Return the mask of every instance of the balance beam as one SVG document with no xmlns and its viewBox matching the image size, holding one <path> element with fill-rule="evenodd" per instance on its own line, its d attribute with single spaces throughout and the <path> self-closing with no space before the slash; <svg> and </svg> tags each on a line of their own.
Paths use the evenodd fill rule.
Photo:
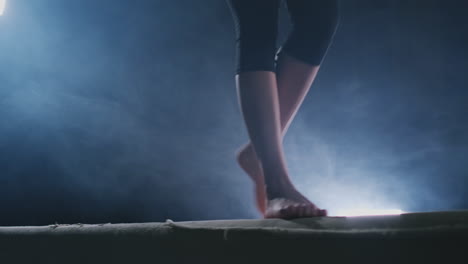
<svg viewBox="0 0 468 264">
<path fill-rule="evenodd" d="M 468 210 L 456 211 L 408 213 L 400 215 L 350 217 L 322 217 L 285 220 L 281 219 L 241 220 L 220 220 L 175 222 L 168 219 L 164 222 L 151 223 L 91 224 L 58 224 L 46 226 L 34 226 L 0 227 L 0 263 L 61 263 L 136 263 L 293 263 L 299 261 L 303 263 L 467 263 L 468 249 Z"/>
</svg>

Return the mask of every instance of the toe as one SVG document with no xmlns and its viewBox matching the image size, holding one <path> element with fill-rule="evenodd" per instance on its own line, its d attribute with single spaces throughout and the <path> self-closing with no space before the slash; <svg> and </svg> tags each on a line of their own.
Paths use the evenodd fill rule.
<svg viewBox="0 0 468 264">
<path fill-rule="evenodd" d="M 306 204 L 302 204 L 300 207 L 300 217 L 311 217 L 313 214 L 312 207 L 310 205 Z"/>
<path fill-rule="evenodd" d="M 301 204 L 297 206 L 297 213 L 298 217 L 307 217 L 306 210 L 307 209 L 306 205 L 302 204 Z"/>
<path fill-rule="evenodd" d="M 275 213 L 276 217 L 274 218 L 292 219 L 296 218 L 317 217 L 327 216 L 327 212 L 326 210 L 317 208 L 315 205 L 311 204 L 299 203 L 294 203 L 296 204 L 282 205 L 284 206 Z"/>
<path fill-rule="evenodd" d="M 322 209 L 319 209 L 318 212 L 318 216 L 325 216 L 326 215 L 326 211 Z"/>
<path fill-rule="evenodd" d="M 291 205 L 289 208 L 289 217 L 292 218 L 296 218 L 298 217 L 299 209 L 297 205 Z"/>
<path fill-rule="evenodd" d="M 308 206 L 306 208 L 306 216 L 308 217 L 312 217 L 314 213 L 313 208 L 314 207 Z"/>
<path fill-rule="evenodd" d="M 289 213 L 289 217 L 292 218 L 296 218 L 300 217 L 299 214 L 300 210 L 300 206 L 296 205 L 292 205 L 291 207 L 290 205 Z"/>
<path fill-rule="evenodd" d="M 299 217 L 307 217 L 307 206 L 305 204 L 301 204 L 298 209 L 299 212 L 298 213 Z"/>
<path fill-rule="evenodd" d="M 312 210 L 311 217 L 315 217 L 319 215 L 319 211 L 317 207 L 316 209 L 315 205 L 314 207 L 311 207 L 311 212 Z"/>
<path fill-rule="evenodd" d="M 280 218 L 282 218 L 286 219 L 290 218 L 294 216 L 293 208 L 291 206 L 287 206 L 279 210 Z"/>
<path fill-rule="evenodd" d="M 288 210 L 287 208 L 283 208 L 279 210 L 278 213 L 278 218 L 286 218 L 288 215 Z"/>
<path fill-rule="evenodd" d="M 314 217 L 317 216 L 317 208 L 315 206 L 311 206 L 309 207 L 310 213 L 310 217 Z"/>
<path fill-rule="evenodd" d="M 304 206 L 304 217 L 313 217 L 314 215 L 314 210 L 312 206 L 308 205 Z"/>
</svg>

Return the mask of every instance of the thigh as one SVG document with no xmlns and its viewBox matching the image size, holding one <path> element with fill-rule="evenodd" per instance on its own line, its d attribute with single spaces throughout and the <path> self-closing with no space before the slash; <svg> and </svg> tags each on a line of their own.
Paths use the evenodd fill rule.
<svg viewBox="0 0 468 264">
<path fill-rule="evenodd" d="M 237 73 L 248 71 L 275 71 L 275 56 L 277 44 L 278 18 L 280 0 L 227 0 L 233 16 L 236 31 L 237 63 Z"/>
<path fill-rule="evenodd" d="M 329 23 L 337 20 L 338 16 L 338 0 L 286 0 L 287 7 L 290 18 L 294 28 L 299 29 L 323 28 L 323 24 L 329 24 Z"/>
<path fill-rule="evenodd" d="M 338 10 L 338 0 L 286 0 L 287 5 L 290 18 L 293 26 L 290 34 L 281 51 L 286 53 L 302 61 L 315 66 L 321 64 L 327 52 L 328 48 L 331 43 L 339 21 Z"/>
<path fill-rule="evenodd" d="M 269 36 L 269 38 L 276 37 L 278 26 L 278 13 L 280 0 L 226 0 L 230 8 L 235 24 L 236 31 L 239 38 L 246 35 Z"/>
</svg>

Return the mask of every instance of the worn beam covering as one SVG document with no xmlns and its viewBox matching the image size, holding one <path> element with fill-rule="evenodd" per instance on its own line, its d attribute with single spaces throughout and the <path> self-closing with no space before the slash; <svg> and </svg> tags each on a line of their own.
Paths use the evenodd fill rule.
<svg viewBox="0 0 468 264">
<path fill-rule="evenodd" d="M 466 211 L 424 212 L 387 216 L 335 217 L 306 218 L 289 220 L 275 219 L 253 220 L 224 220 L 177 222 L 169 221 L 158 223 L 100 224 L 81 224 L 15 227 L 0 227 L 0 263 L 282 263 L 286 262 L 325 263 L 454 263 L 468 255 L 468 210 Z"/>
</svg>

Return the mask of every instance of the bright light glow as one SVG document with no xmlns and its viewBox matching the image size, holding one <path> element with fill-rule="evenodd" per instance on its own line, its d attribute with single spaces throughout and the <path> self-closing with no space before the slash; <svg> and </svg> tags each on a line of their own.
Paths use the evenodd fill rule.
<svg viewBox="0 0 468 264">
<path fill-rule="evenodd" d="M 405 212 L 399 209 L 354 209 L 352 210 L 344 210 L 337 213 L 337 216 L 347 216 L 345 217 L 352 216 L 360 216 L 381 215 L 399 215 L 405 213 Z"/>
<path fill-rule="evenodd" d="M 6 5 L 6 0 L 0 0 L 0 17 L 3 13 Z"/>
</svg>

